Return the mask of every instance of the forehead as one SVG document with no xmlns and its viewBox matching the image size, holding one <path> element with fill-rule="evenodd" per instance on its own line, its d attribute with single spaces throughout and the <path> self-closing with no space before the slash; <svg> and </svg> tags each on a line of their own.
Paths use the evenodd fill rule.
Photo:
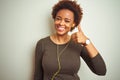
<svg viewBox="0 0 120 80">
<path fill-rule="evenodd" d="M 67 9 L 62 9 L 58 11 L 56 17 L 58 16 L 64 18 L 74 19 L 74 15 L 73 12 Z"/>
</svg>

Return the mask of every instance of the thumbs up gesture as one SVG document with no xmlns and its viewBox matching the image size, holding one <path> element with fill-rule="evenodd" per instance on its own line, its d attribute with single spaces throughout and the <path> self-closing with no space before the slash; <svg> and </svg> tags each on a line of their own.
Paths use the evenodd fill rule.
<svg viewBox="0 0 120 80">
<path fill-rule="evenodd" d="M 77 28 L 78 28 L 78 32 L 73 33 L 71 36 L 73 40 L 74 41 L 76 42 L 74 43 L 79 43 L 84 44 L 87 38 L 84 34 L 82 30 L 81 29 L 80 25 L 78 25 Z"/>
</svg>

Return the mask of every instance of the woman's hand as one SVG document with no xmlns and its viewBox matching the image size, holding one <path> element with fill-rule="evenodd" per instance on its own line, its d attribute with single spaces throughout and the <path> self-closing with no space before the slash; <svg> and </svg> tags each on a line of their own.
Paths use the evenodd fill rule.
<svg viewBox="0 0 120 80">
<path fill-rule="evenodd" d="M 73 40 L 77 43 L 81 43 L 83 45 L 87 42 L 85 41 L 89 38 L 86 37 L 81 29 L 80 25 L 78 25 L 78 32 L 72 34 L 71 36 Z M 92 43 L 91 41 L 90 44 L 86 45 L 85 46 L 88 52 L 88 54 L 91 58 L 95 57 L 98 53 L 97 49 L 96 49 Z"/>
<path fill-rule="evenodd" d="M 81 29 L 80 25 L 78 25 L 77 29 L 78 27 L 78 32 L 73 33 L 71 36 L 74 42 L 75 41 L 77 43 L 79 43 L 84 44 L 88 38 L 86 37 Z"/>
</svg>

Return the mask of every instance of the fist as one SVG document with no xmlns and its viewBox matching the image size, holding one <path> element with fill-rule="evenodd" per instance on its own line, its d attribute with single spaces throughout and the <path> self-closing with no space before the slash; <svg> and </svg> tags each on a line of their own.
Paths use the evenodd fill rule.
<svg viewBox="0 0 120 80">
<path fill-rule="evenodd" d="M 79 43 L 84 44 L 87 38 L 84 34 L 82 30 L 81 29 L 80 25 L 78 25 L 77 28 L 78 28 L 78 32 L 73 33 L 71 36 L 73 40 L 74 41 L 76 42 L 74 43 Z"/>
</svg>

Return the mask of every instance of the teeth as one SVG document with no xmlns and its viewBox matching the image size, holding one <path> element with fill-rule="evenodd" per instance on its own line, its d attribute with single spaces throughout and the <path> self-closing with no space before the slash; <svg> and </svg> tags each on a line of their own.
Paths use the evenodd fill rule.
<svg viewBox="0 0 120 80">
<path fill-rule="evenodd" d="M 66 29 L 63 27 L 58 27 L 58 30 L 62 31 Z"/>
<path fill-rule="evenodd" d="M 63 30 L 65 29 L 60 27 L 60 28 L 58 29 Z"/>
</svg>

